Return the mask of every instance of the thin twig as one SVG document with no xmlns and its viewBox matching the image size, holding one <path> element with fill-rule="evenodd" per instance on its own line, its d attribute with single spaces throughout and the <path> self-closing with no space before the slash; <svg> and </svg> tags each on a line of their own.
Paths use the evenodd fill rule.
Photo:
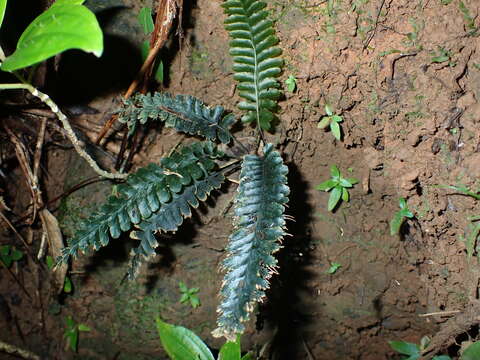
<svg viewBox="0 0 480 360">
<path fill-rule="evenodd" d="M 41 358 L 37 355 L 32 352 L 29 351 L 4 342 L 0 340 L 0 351 L 13 355 L 18 356 L 24 359 L 33 360 L 40 360 Z"/>
<path fill-rule="evenodd" d="M 379 20 L 379 18 L 381 14 L 381 12 L 385 3 L 385 0 L 382 0 L 379 10 L 378 10 L 376 18 L 374 27 L 369 37 L 365 43 L 363 47 L 364 51 L 369 45 L 369 44 L 376 34 Z"/>
<path fill-rule="evenodd" d="M 83 148 L 80 141 L 75 134 L 69 122 L 67 117 L 63 114 L 59 108 L 48 95 L 41 92 L 30 84 L 16 83 L 13 84 L 0 84 L 0 89 L 24 89 L 29 91 L 34 96 L 38 98 L 50 108 L 57 116 L 66 131 L 67 136 L 80 156 L 85 159 L 95 172 L 101 176 L 110 179 L 125 179 L 129 174 L 111 173 L 101 169 L 95 161 Z"/>
<path fill-rule="evenodd" d="M 417 315 L 420 317 L 440 316 L 447 316 L 456 314 L 461 312 L 461 310 L 454 310 L 450 311 L 434 312 L 422 314 Z"/>
</svg>

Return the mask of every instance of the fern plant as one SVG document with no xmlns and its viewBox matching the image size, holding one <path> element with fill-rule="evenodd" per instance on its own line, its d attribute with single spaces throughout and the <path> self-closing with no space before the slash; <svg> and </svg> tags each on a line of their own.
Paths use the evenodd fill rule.
<svg viewBox="0 0 480 360">
<path fill-rule="evenodd" d="M 263 130 L 270 128 L 280 93 L 276 76 L 280 73 L 282 62 L 273 27 L 263 2 L 255 0 L 227 0 L 224 5 L 227 16 L 226 27 L 231 34 L 230 51 L 234 58 L 235 79 L 239 81 L 240 96 L 247 99 L 239 104 L 239 108 L 247 112 L 241 119 L 246 122 L 257 121 L 257 136 L 263 140 L 263 150 L 251 155 L 229 130 L 235 120 L 234 114 L 226 114 L 222 106 L 210 108 L 195 97 L 162 93 L 144 95 L 138 94 L 125 102 L 119 112 L 119 120 L 128 125 L 130 135 L 134 133 L 138 125 L 151 121 L 160 121 L 178 131 L 204 138 L 203 142 L 194 142 L 181 148 L 170 155 L 129 175 L 125 183 L 118 186 L 118 196 L 111 196 L 98 212 L 85 221 L 64 251 L 60 260 L 66 262 L 70 257 L 106 246 L 111 238 L 116 239 L 124 232 L 130 232 L 131 238 L 139 240 L 139 245 L 132 250 L 128 276 L 134 278 L 142 262 L 153 256 L 158 245 L 157 233 L 176 231 L 183 222 L 213 190 L 220 188 L 225 179 L 225 173 L 238 169 L 241 162 L 240 183 L 235 200 L 234 229 L 227 246 L 228 255 L 222 266 L 226 273 L 221 292 L 221 303 L 218 308 L 218 327 L 212 334 L 233 340 L 245 330 L 244 324 L 256 303 L 263 299 L 271 277 L 278 264 L 273 254 L 280 249 L 280 240 L 285 234 L 285 206 L 288 201 L 287 169 L 278 151 L 264 141 Z M 229 165 L 221 166 L 226 157 L 217 146 L 218 142 L 232 146 L 232 141 L 237 142 L 245 152 Z"/>
</svg>

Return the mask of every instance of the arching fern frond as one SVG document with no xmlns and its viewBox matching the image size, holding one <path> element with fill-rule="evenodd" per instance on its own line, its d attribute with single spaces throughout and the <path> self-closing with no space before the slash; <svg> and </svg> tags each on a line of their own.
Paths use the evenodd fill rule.
<svg viewBox="0 0 480 360">
<path fill-rule="evenodd" d="M 272 23 L 268 18 L 269 13 L 265 9 L 266 3 L 256 0 L 227 0 L 223 5 L 228 16 L 225 27 L 230 33 L 232 39 L 230 43 L 230 53 L 233 57 L 234 62 L 233 69 L 235 73 L 234 78 L 241 83 L 238 86 L 240 96 L 246 100 L 237 104 L 241 110 L 246 110 L 247 114 L 242 117 L 242 121 L 247 122 L 256 121 L 261 128 L 266 130 L 270 129 L 277 106 L 277 101 L 281 94 L 278 89 L 280 86 L 276 78 L 280 74 L 283 62 L 279 57 L 281 49 L 275 46 L 278 42 Z"/>
<path fill-rule="evenodd" d="M 186 186 L 197 186 L 198 181 L 209 177 L 216 165 L 214 159 L 224 156 L 211 141 L 203 143 L 194 143 L 184 147 L 160 161 L 160 165 L 152 164 L 138 170 L 127 178 L 127 182 L 118 186 L 119 197 L 110 196 L 99 212 L 86 220 L 70 242 L 70 246 L 64 249 L 61 260 L 66 262 L 70 256 L 76 256 L 79 251 L 86 252 L 91 248 L 96 250 L 108 244 L 110 237 L 117 239 L 122 232 L 129 231 L 133 225 L 139 224 L 148 219 L 155 213 L 159 212 L 165 204 L 169 204 L 183 194 Z"/>
<path fill-rule="evenodd" d="M 273 150 L 272 144 L 266 144 L 263 158 L 251 154 L 245 156 L 240 176 L 240 183 L 235 201 L 235 229 L 230 237 L 227 249 L 228 255 L 222 265 L 227 272 L 224 279 L 221 291 L 222 301 L 218 309 L 219 316 L 217 322 L 217 328 L 212 334 L 217 337 L 224 336 L 230 340 L 235 339 L 236 335 L 245 331 L 242 322 L 246 321 L 255 304 L 265 296 L 265 291 L 269 286 L 268 280 L 275 271 L 277 260 L 271 255 L 280 249 L 279 241 L 285 234 L 284 208 L 288 200 L 289 189 L 287 185 L 287 178 L 288 168 L 284 165 L 280 154 Z"/>
<path fill-rule="evenodd" d="M 138 122 L 144 124 L 150 119 L 164 121 L 166 126 L 174 128 L 178 131 L 187 133 L 191 135 L 197 135 L 202 136 L 212 141 L 217 139 L 225 144 L 230 142 L 231 136 L 229 129 L 235 120 L 233 114 L 224 115 L 224 108 L 220 106 L 210 108 L 205 105 L 199 100 L 191 96 L 178 95 L 174 97 L 167 93 L 161 93 L 157 92 L 152 95 L 135 94 L 137 95 L 124 101 L 124 107 L 120 110 L 118 120 L 128 125 L 130 134 L 133 132 Z"/>
<path fill-rule="evenodd" d="M 155 248 L 159 245 L 154 234 L 157 231 L 176 231 L 183 222 L 184 218 L 191 217 L 191 208 L 197 208 L 199 205 L 199 201 L 205 201 L 210 192 L 214 189 L 218 189 L 224 180 L 224 176 L 220 173 L 214 173 L 201 180 L 196 180 L 190 185 L 184 189 L 181 193 L 175 194 L 170 202 L 161 206 L 160 210 L 148 219 L 137 225 L 138 230 L 132 232 L 131 237 L 141 241 L 139 246 L 131 251 L 132 256 L 128 273 L 130 280 L 135 277 L 143 260 L 148 260 L 148 258 L 155 255 Z"/>
</svg>

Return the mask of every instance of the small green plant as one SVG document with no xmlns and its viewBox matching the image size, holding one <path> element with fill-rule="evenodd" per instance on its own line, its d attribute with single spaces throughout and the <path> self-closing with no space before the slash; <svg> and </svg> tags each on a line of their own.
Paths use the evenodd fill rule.
<svg viewBox="0 0 480 360">
<path fill-rule="evenodd" d="M 419 38 L 419 34 L 424 27 L 424 22 L 419 22 L 414 18 L 409 18 L 409 22 L 412 27 L 412 31 L 406 34 L 407 38 L 403 43 L 407 46 L 411 47 L 415 47 L 419 50 L 423 49 L 421 48 L 423 47 L 418 44 Z"/>
<path fill-rule="evenodd" d="M 70 348 L 73 352 L 77 352 L 78 349 L 79 335 L 80 332 L 88 332 L 92 330 L 85 324 L 77 324 L 71 316 L 67 316 L 65 319 L 66 323 L 66 329 L 64 333 L 64 336 L 67 342 L 67 348 Z"/>
<path fill-rule="evenodd" d="M 215 360 L 214 356 L 206 344 L 193 332 L 186 328 L 165 323 L 161 319 L 157 318 L 156 322 L 160 340 L 164 349 L 172 360 Z M 219 353 L 218 360 L 253 360 L 253 356 L 249 353 L 241 357 L 240 336 L 237 336 L 236 340 L 226 342 L 221 348 Z"/>
<path fill-rule="evenodd" d="M 12 262 L 18 261 L 23 257 L 23 253 L 21 251 L 17 250 L 12 246 L 8 245 L 2 245 L 4 246 L 0 246 L 0 262 L 7 268 L 8 268 L 14 263 Z"/>
<path fill-rule="evenodd" d="M 72 292 L 73 288 L 73 284 L 69 276 L 65 276 L 64 284 L 63 287 L 63 291 L 68 294 Z M 55 265 L 55 261 L 51 256 L 47 255 L 46 258 L 46 264 L 48 269 L 51 270 L 53 269 Z"/>
<path fill-rule="evenodd" d="M 468 258 L 470 258 L 480 251 L 477 247 L 477 240 L 480 234 L 480 222 L 478 222 L 480 219 L 480 215 L 476 215 L 466 218 L 471 222 L 469 225 L 469 233 L 465 238 L 461 237 L 465 244 Z M 477 200 L 480 200 L 480 190 L 472 190 L 464 185 L 460 184 L 456 186 L 454 185 L 437 185 L 436 187 L 440 188 L 444 188 L 454 190 L 455 192 L 463 195 L 472 197 Z"/>
<path fill-rule="evenodd" d="M 331 262 L 329 269 L 326 272 L 331 275 L 335 274 L 342 266 L 340 263 L 335 262 Z"/>
<path fill-rule="evenodd" d="M 390 233 L 392 236 L 398 234 L 399 234 L 401 226 L 407 218 L 410 219 L 414 217 L 414 215 L 409 209 L 405 199 L 404 198 L 400 198 L 399 200 L 399 204 L 400 210 L 397 211 L 392 219 L 390 223 Z"/>
<path fill-rule="evenodd" d="M 292 93 L 296 90 L 297 86 L 297 80 L 295 76 L 291 75 L 289 75 L 289 76 L 285 81 L 285 83 L 287 87 L 287 91 Z"/>
<path fill-rule="evenodd" d="M 317 190 L 329 192 L 331 191 L 330 196 L 328 202 L 328 211 L 333 211 L 337 205 L 342 200 L 348 202 L 350 198 L 348 188 L 352 188 L 354 184 L 358 183 L 358 180 L 354 178 L 349 178 L 347 179 L 342 177 L 340 171 L 336 165 L 332 165 L 330 169 L 331 175 L 331 179 L 328 180 L 320 184 L 316 187 Z"/>
<path fill-rule="evenodd" d="M 477 28 L 475 24 L 475 19 L 476 18 L 471 15 L 469 10 L 463 2 L 464 1 L 460 1 L 459 4 L 459 9 L 463 16 L 463 18 L 465 22 L 465 27 L 470 36 L 476 33 L 478 29 Z"/>
<path fill-rule="evenodd" d="M 181 293 L 181 297 L 179 301 L 183 303 L 189 302 L 192 308 L 196 308 L 200 306 L 201 304 L 199 297 L 197 295 L 200 289 L 197 287 L 191 288 L 189 289 L 183 281 L 180 281 L 178 285 Z"/>
<path fill-rule="evenodd" d="M 325 111 L 327 115 L 323 117 L 317 125 L 317 127 L 321 129 L 325 129 L 328 127 L 336 139 L 340 141 L 342 137 L 342 132 L 340 124 L 343 120 L 343 117 L 334 113 L 330 105 L 326 104 L 325 107 Z"/>
<path fill-rule="evenodd" d="M 450 4 L 453 0 L 440 0 L 440 2 L 442 5 L 446 5 Z"/>
<path fill-rule="evenodd" d="M 424 336 L 421 340 L 420 345 L 403 341 L 389 341 L 389 345 L 393 348 L 392 349 L 401 354 L 407 356 L 402 358 L 402 360 L 416 360 L 421 358 L 423 353 L 427 348 L 431 340 L 428 336 Z M 476 360 L 480 359 L 480 342 L 478 341 L 467 346 L 464 351 L 460 354 L 459 360 Z M 452 360 L 451 356 L 445 355 L 437 355 L 432 357 L 432 360 Z"/>
<path fill-rule="evenodd" d="M 432 53 L 431 62 L 434 63 L 439 63 L 448 62 L 448 66 L 453 67 L 457 64 L 455 62 L 451 60 L 452 54 L 451 56 L 451 52 L 440 46 L 438 46 L 438 49 L 436 53 Z"/>
</svg>

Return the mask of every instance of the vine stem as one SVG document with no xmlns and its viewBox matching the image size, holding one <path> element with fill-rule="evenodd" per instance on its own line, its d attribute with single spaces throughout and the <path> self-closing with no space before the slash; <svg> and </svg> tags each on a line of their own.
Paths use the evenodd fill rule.
<svg viewBox="0 0 480 360">
<path fill-rule="evenodd" d="M 36 88 L 29 84 L 23 83 L 14 83 L 12 84 L 0 84 L 0 90 L 19 89 L 24 89 L 30 92 L 34 96 L 38 98 L 49 107 L 61 122 L 66 132 L 66 134 L 77 152 L 92 168 L 96 173 L 105 178 L 112 179 L 125 179 L 129 174 L 115 173 L 111 173 L 100 168 L 93 158 L 83 149 L 82 144 L 75 134 L 67 118 L 51 98 L 46 94 L 41 92 Z"/>
</svg>

